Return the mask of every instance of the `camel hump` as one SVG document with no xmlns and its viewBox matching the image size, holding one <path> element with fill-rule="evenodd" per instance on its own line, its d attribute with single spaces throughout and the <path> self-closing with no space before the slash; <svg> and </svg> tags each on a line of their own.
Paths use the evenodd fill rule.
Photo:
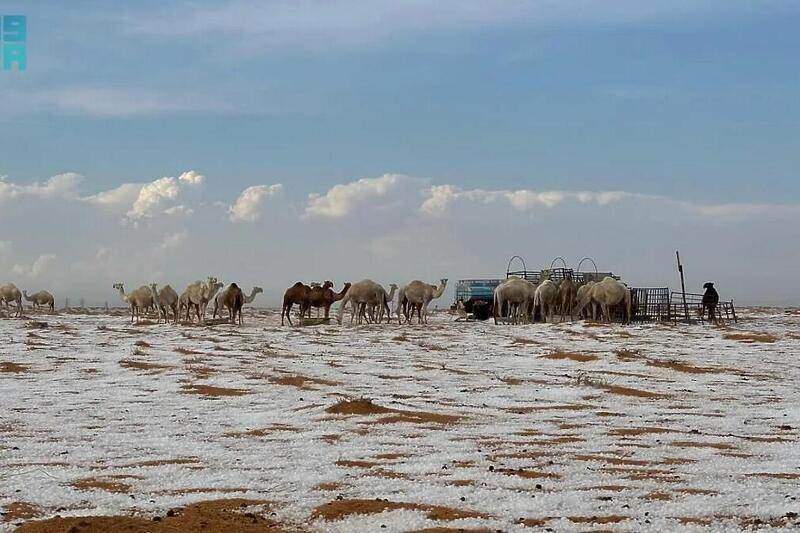
<svg viewBox="0 0 800 533">
<path fill-rule="evenodd" d="M 297 282 L 292 286 L 295 287 L 299 287 L 303 286 L 303 283 L 299 281 Z"/>
<path fill-rule="evenodd" d="M 238 288 L 238 285 L 235 283 L 231 283 L 231 287 L 234 288 Z"/>
</svg>

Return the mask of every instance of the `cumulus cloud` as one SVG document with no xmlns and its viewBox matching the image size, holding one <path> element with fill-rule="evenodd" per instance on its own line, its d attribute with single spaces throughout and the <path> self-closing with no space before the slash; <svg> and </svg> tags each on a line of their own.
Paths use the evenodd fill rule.
<svg viewBox="0 0 800 533">
<path fill-rule="evenodd" d="M 165 250 L 172 249 L 178 247 L 185 242 L 188 236 L 188 232 L 183 231 L 182 232 L 172 233 L 165 236 L 159 246 L 160 250 Z"/>
<path fill-rule="evenodd" d="M 342 281 L 369 277 L 387 283 L 419 279 L 502 276 L 508 256 L 522 253 L 531 268 L 547 267 L 554 256 L 577 258 L 591 255 L 602 269 L 615 270 L 633 284 L 673 284 L 673 253 L 678 248 L 691 266 L 688 275 L 716 280 L 732 296 L 759 302 L 787 302 L 800 296 L 799 292 L 759 275 L 769 269 L 775 280 L 792 278 L 791 266 L 800 260 L 796 247 L 789 246 L 800 220 L 800 206 L 756 203 L 712 204 L 623 191 L 579 191 L 484 188 L 463 189 L 453 184 L 394 174 L 345 182 L 291 205 L 279 184 L 247 187 L 231 205 L 213 197 L 198 201 L 205 178 L 192 171 L 144 183 L 129 183 L 88 196 L 79 191 L 77 174 L 26 184 L 3 180 L 3 198 L 14 198 L 0 208 L 0 270 L 22 287 L 52 289 L 55 294 L 96 301 L 118 300 L 109 287 L 118 280 L 134 286 L 155 281 L 179 287 L 208 275 L 262 286 L 278 298 L 283 289 L 299 279 L 315 280 L 321 276 Z M 242 223 L 281 216 L 281 231 L 264 232 L 260 226 Z M 330 259 L 323 274 L 316 260 L 321 254 Z M 126 224 L 109 223 L 109 212 L 131 222 Z M 686 279 L 694 289 L 705 279 Z M 275 261 L 276 257 L 291 257 L 293 261 Z M 30 216 L 45 211 L 49 216 Z"/>
<path fill-rule="evenodd" d="M 169 205 L 175 203 L 181 194 L 189 190 L 198 188 L 205 183 L 205 176 L 193 170 L 189 170 L 176 177 L 163 177 L 148 183 L 125 183 L 115 188 L 82 198 L 86 202 L 94 205 L 112 210 L 124 210 L 130 219 L 136 219 L 149 218 L 162 213 L 170 215 L 188 215 L 194 211 L 187 205 Z"/>
<path fill-rule="evenodd" d="M 610 191 L 598 192 L 580 191 L 576 192 L 555 190 L 549 191 L 517 190 L 485 190 L 481 189 L 461 190 L 452 185 L 439 185 L 431 187 L 428 191 L 428 196 L 420 206 L 420 211 L 430 216 L 444 216 L 454 202 L 485 204 L 496 202 L 503 202 L 520 211 L 525 211 L 541 207 L 551 209 L 567 201 L 576 202 L 582 204 L 595 204 L 603 206 L 633 195 L 620 191 Z"/>
<path fill-rule="evenodd" d="M 402 185 L 416 181 L 407 176 L 396 174 L 385 174 L 376 178 L 365 178 L 344 184 L 338 184 L 327 191 L 325 195 L 310 194 L 304 215 L 309 218 L 315 217 L 336 219 L 345 217 L 359 207 L 385 204 L 387 199 L 391 199 L 391 195 L 399 191 Z"/>
<path fill-rule="evenodd" d="M 37 182 L 29 184 L 19 184 L 7 181 L 5 177 L 0 177 L 0 201 L 22 197 L 45 198 L 73 198 L 77 197 L 77 190 L 82 178 L 79 174 L 71 173 L 65 173 L 53 176 L 43 183 Z"/>
<path fill-rule="evenodd" d="M 53 254 L 43 254 L 33 261 L 33 263 L 29 266 L 21 264 L 15 264 L 12 268 L 12 272 L 16 275 L 23 276 L 32 279 L 38 279 L 49 271 L 56 261 L 56 256 Z"/>
<path fill-rule="evenodd" d="M 283 189 L 282 184 L 274 184 L 269 186 L 265 185 L 252 186 L 244 189 L 234 204 L 229 209 L 229 219 L 234 222 L 253 222 L 257 220 L 261 217 L 264 204 L 268 199 L 281 193 Z"/>
</svg>

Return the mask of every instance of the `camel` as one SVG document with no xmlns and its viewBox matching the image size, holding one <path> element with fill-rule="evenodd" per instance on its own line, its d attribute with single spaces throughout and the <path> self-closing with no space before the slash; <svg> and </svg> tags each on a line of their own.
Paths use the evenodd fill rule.
<svg viewBox="0 0 800 533">
<path fill-rule="evenodd" d="M 584 292 L 581 299 L 578 303 L 578 314 L 592 301 L 601 307 L 601 320 L 603 315 L 610 323 L 612 319 L 611 310 L 614 306 L 621 304 L 625 304 L 625 314 L 624 323 L 630 323 L 632 307 L 632 302 L 631 291 L 626 285 L 611 277 L 606 277 L 601 281 L 594 284 L 589 290 Z"/>
<path fill-rule="evenodd" d="M 313 290 L 309 286 L 302 283 L 302 282 L 298 282 L 285 291 L 283 301 L 281 316 L 281 325 L 284 325 L 284 315 L 291 326 L 293 324 L 290 317 L 291 308 L 295 304 L 300 304 L 300 313 L 301 321 L 307 309 L 310 291 Z"/>
<path fill-rule="evenodd" d="M 123 283 L 114 283 L 113 288 L 118 290 L 121 298 L 125 302 L 129 304 L 131 312 L 131 321 L 133 324 L 134 320 L 138 323 L 140 315 L 140 311 L 150 307 L 153 303 L 153 296 L 150 287 L 142 286 L 127 294 L 124 291 Z"/>
<path fill-rule="evenodd" d="M 190 315 L 192 307 L 195 307 L 198 322 L 205 323 L 205 312 L 209 301 L 219 290 L 223 285 L 214 277 L 209 276 L 205 282 L 200 281 L 196 281 L 188 286 L 179 298 L 179 310 L 186 306 L 186 320 L 190 322 Z"/>
<path fill-rule="evenodd" d="M 383 287 L 376 291 L 376 295 L 379 302 L 378 304 L 371 304 L 367 308 L 367 304 L 361 303 L 359 309 L 359 318 L 365 317 L 368 323 L 382 323 L 384 314 L 388 315 L 388 323 L 391 319 L 391 313 L 388 304 L 393 301 L 394 295 L 398 287 L 396 284 L 392 283 L 388 295 Z M 381 311 L 375 311 L 379 306 Z"/>
<path fill-rule="evenodd" d="M 47 291 L 43 290 L 35 293 L 29 296 L 26 291 L 22 291 L 23 296 L 26 301 L 31 301 L 35 311 L 40 306 L 47 306 L 52 314 L 54 311 L 54 298 L 52 294 Z"/>
<path fill-rule="evenodd" d="M 401 311 L 405 319 L 405 323 L 409 321 L 409 316 L 408 312 L 409 304 L 407 299 L 405 295 L 405 286 L 398 289 L 398 298 L 395 310 L 396 314 L 398 318 L 398 323 L 401 324 L 404 322 L 401 319 Z"/>
<path fill-rule="evenodd" d="M 406 285 L 402 290 L 402 294 L 408 305 L 411 306 L 411 317 L 415 309 L 418 314 L 418 324 L 428 323 L 428 307 L 431 301 L 440 297 L 446 288 L 447 278 L 442 278 L 438 287 L 437 286 L 425 283 L 419 280 L 415 280 Z M 397 308 L 398 320 L 400 320 L 400 301 Z M 407 318 L 407 321 L 411 319 Z"/>
<path fill-rule="evenodd" d="M 216 318 L 218 313 L 221 315 L 223 307 L 222 301 L 223 295 L 226 291 L 222 291 L 216 294 L 214 301 L 214 307 L 212 315 L 212 318 Z M 255 286 L 251 289 L 251 293 L 249 296 L 243 295 L 244 300 L 243 303 L 248 304 L 253 302 L 257 294 L 263 292 L 263 288 Z"/>
<path fill-rule="evenodd" d="M 244 295 L 244 304 L 249 304 L 253 302 L 255 298 L 258 293 L 263 293 L 263 288 L 256 286 L 254 286 L 251 291 L 251 295 Z"/>
<path fill-rule="evenodd" d="M 583 299 L 585 294 L 591 290 L 592 286 L 596 284 L 596 281 L 589 281 L 584 284 L 579 286 L 577 289 L 575 299 L 575 305 Z M 590 302 L 592 307 L 591 314 L 591 318 L 594 320 L 596 316 L 596 302 Z M 589 318 L 589 310 L 583 310 L 578 313 L 579 318 Z"/>
<path fill-rule="evenodd" d="M 238 324 L 243 325 L 242 312 L 242 308 L 245 302 L 245 297 L 242 291 L 236 283 L 231 283 L 225 290 L 221 292 L 219 297 L 215 300 L 215 305 L 217 302 L 220 306 L 228 309 L 230 324 L 236 324 L 236 318 L 238 313 Z"/>
<path fill-rule="evenodd" d="M 574 322 L 574 309 L 576 298 L 577 286 L 571 278 L 572 277 L 566 277 L 559 285 L 557 298 L 560 314 L 560 321 L 564 321 L 565 312 L 569 312 L 570 320 Z"/>
<path fill-rule="evenodd" d="M 328 319 L 332 304 L 343 299 L 352 284 L 349 282 L 345 283 L 343 289 L 337 293 L 332 290 L 334 284 L 330 281 L 326 281 L 322 286 L 315 287 L 311 287 L 308 297 L 308 307 L 309 317 L 311 308 L 324 309 L 324 318 Z"/>
<path fill-rule="evenodd" d="M 172 323 L 177 324 L 179 315 L 179 296 L 169 284 L 158 290 L 156 283 L 151 283 L 151 291 L 158 314 L 158 321 L 159 323 L 163 312 L 165 323 L 168 323 L 168 310 L 172 310 L 174 322 Z"/>
<path fill-rule="evenodd" d="M 498 317 L 502 316 L 504 306 L 508 304 L 508 315 L 510 322 L 517 323 L 520 317 L 520 309 L 524 315 L 527 315 L 527 310 L 535 292 L 533 284 L 519 277 L 512 276 L 500 284 L 495 289 L 493 299 L 493 316 L 496 325 L 498 322 Z"/>
<path fill-rule="evenodd" d="M 338 323 L 341 324 L 346 306 L 351 303 L 352 310 L 350 324 L 352 325 L 355 318 L 358 317 L 358 324 L 362 323 L 363 316 L 361 313 L 361 305 L 370 306 L 384 305 L 385 297 L 385 292 L 381 286 L 373 281 L 368 279 L 364 279 L 356 283 L 352 284 L 341 301 L 337 319 Z"/>
<path fill-rule="evenodd" d="M 9 283 L 0 287 L 0 300 L 6 304 L 6 307 L 9 307 L 9 302 L 15 302 L 17 306 L 16 317 L 22 317 L 22 294 L 16 286 L 12 283 Z"/>
<path fill-rule="evenodd" d="M 382 322 L 384 314 L 384 312 L 387 316 L 387 323 L 391 322 L 391 314 L 389 304 L 393 301 L 395 293 L 398 289 L 398 286 L 393 283 L 390 286 L 390 292 L 387 294 L 385 290 L 383 292 L 383 303 L 379 315 L 378 323 Z"/>
<path fill-rule="evenodd" d="M 558 307 L 559 285 L 550 279 L 546 279 L 539 284 L 536 290 L 533 304 L 534 310 L 539 307 L 543 323 L 548 321 L 548 315 L 551 323 L 556 308 Z"/>
</svg>

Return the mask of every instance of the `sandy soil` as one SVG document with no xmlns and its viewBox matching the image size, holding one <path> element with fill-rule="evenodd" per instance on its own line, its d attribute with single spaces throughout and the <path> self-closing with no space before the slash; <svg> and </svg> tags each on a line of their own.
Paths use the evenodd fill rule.
<svg viewBox="0 0 800 533">
<path fill-rule="evenodd" d="M 550 324 L 516 326 L 454 322 L 448 314 L 435 315 L 430 326 L 348 326 L 280 327 L 277 312 L 249 310 L 245 326 L 185 327 L 150 323 L 130 325 L 123 314 L 75 314 L 0 320 L 0 444 L 0 530 L 43 531 L 446 531 L 597 530 L 632 531 L 764 529 L 791 531 L 800 527 L 800 444 L 800 312 L 762 308 L 744 310 L 737 326 Z"/>
</svg>

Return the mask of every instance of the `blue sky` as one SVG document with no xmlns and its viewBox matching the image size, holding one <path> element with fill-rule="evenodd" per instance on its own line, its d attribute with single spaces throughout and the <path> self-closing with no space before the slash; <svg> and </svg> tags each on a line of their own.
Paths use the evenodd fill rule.
<svg viewBox="0 0 800 533">
<path fill-rule="evenodd" d="M 423 1 L 395 10 L 378 1 L 367 16 L 352 1 L 318 11 L 319 2 L 298 2 L 284 22 L 270 22 L 272 12 L 286 13 L 286 3 L 146 2 L 127 7 L 101 2 L 41 2 L 5 2 L 3 10 L 28 14 L 30 69 L 21 75 L 3 74 L 5 135 L 0 147 L 3 173 L 23 181 L 40 179 L 68 170 L 83 173 L 98 188 L 191 166 L 238 186 L 269 177 L 310 188 L 389 171 L 425 176 L 475 186 L 621 189 L 699 199 L 799 201 L 800 79 L 796 53 L 800 46 L 800 6 L 795 2 L 653 2 L 650 10 L 629 2 L 564 2 L 572 8 L 555 9 L 552 2 L 500 2 L 496 9 L 475 8 L 474 18 L 459 13 L 461 2 L 443 2 L 432 21 Z"/>
<path fill-rule="evenodd" d="M 28 16 L 28 71 L 0 74 L 0 173 L 8 184 L 6 196 L 53 199 L 31 185 L 68 172 L 82 175 L 79 185 L 63 194 L 93 206 L 90 195 L 173 176 L 192 170 L 206 176 L 199 205 L 233 206 L 248 187 L 280 185 L 281 204 L 308 225 L 309 195 L 328 196 L 339 185 L 351 184 L 348 194 L 389 195 L 398 185 L 351 186 L 360 180 L 399 174 L 425 186 L 448 185 L 462 191 L 624 191 L 628 198 L 656 198 L 736 211 L 738 206 L 755 218 L 784 205 L 791 213 L 800 202 L 800 69 L 796 68 L 800 39 L 800 3 L 788 1 L 594 1 L 588 0 L 477 2 L 369 1 L 101 2 L 3 2 L 2 13 Z M 81 260 L 29 247 L 17 273 L 29 273 L 37 257 L 56 255 L 70 264 Z M 137 217 L 127 194 L 114 220 Z M 23 237 L 5 228 L 0 242 L 18 243 Z M 190 234 L 203 226 L 173 227 L 173 234 Z M 660 226 L 669 239 L 688 231 Z M 413 212 L 428 194 L 421 189 L 414 196 Z M 243 238 L 239 224 L 226 235 Z M 257 197 L 258 203 L 273 197 L 274 189 Z M 751 234 L 752 243 L 763 242 L 763 235 Z M 574 242 L 576 256 L 587 246 Z M 508 243 L 497 255 L 517 249 Z"/>
</svg>

